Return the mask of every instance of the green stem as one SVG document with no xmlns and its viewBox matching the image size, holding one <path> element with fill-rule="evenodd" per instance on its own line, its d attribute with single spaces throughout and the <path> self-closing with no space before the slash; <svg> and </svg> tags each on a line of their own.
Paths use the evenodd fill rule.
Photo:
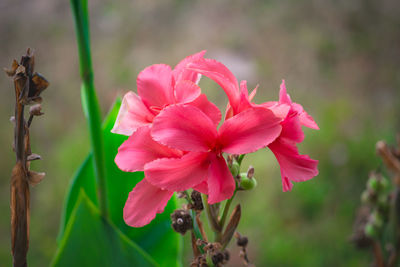
<svg viewBox="0 0 400 267">
<path fill-rule="evenodd" d="M 215 234 L 217 240 L 220 234 L 221 230 L 218 223 L 217 218 L 214 217 L 211 211 L 210 207 L 208 203 L 208 196 L 204 194 L 203 196 L 204 200 L 203 203 L 206 209 L 209 224 L 212 230 Z"/>
<path fill-rule="evenodd" d="M 227 215 L 229 211 L 230 206 L 235 196 L 237 191 L 235 189 L 233 196 L 229 199 L 227 201 L 224 207 L 224 208 L 221 219 L 220 220 L 220 225 L 221 229 L 223 229 L 227 216 Z"/>
<path fill-rule="evenodd" d="M 71 0 L 71 7 L 75 22 L 76 37 L 78 46 L 80 69 L 80 73 L 82 81 L 82 102 L 89 128 L 91 142 L 93 153 L 95 175 L 97 180 L 99 195 L 99 202 L 101 214 L 105 217 L 107 217 L 108 213 L 106 197 L 106 180 L 104 146 L 101 125 L 101 113 L 100 108 L 96 94 L 94 83 L 90 47 L 88 5 L 87 0 Z"/>
<path fill-rule="evenodd" d="M 193 224 L 193 231 L 196 238 L 199 239 L 204 240 L 204 239 L 202 235 L 196 220 L 196 213 L 192 210 L 190 210 L 190 214 L 192 218 Z M 201 253 L 204 253 L 203 246 L 198 246 L 199 249 Z"/>
<path fill-rule="evenodd" d="M 237 161 L 239 164 L 240 166 L 246 154 L 243 154 L 239 156 Z"/>
</svg>

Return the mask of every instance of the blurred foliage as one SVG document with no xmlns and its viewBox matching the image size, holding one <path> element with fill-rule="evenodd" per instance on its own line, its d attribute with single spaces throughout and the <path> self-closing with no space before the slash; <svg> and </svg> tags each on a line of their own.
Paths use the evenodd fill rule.
<svg viewBox="0 0 400 267">
<path fill-rule="evenodd" d="M 130 266 L 134 265 L 139 266 L 157 266 L 153 259 L 136 244 L 128 238 L 115 227 L 102 217 L 98 209 L 85 194 L 82 189 L 75 207 L 71 214 L 71 217 L 66 228 L 65 234 L 60 242 L 60 246 L 52 265 L 60 267 L 65 266 Z"/>
<path fill-rule="evenodd" d="M 129 193 L 143 177 L 143 172 L 130 173 L 121 171 L 114 163 L 118 148 L 127 137 L 110 133 L 115 121 L 122 101 L 117 99 L 103 123 L 103 132 L 106 166 L 107 204 L 109 208 L 109 217 L 111 224 L 99 216 L 99 206 L 96 193 L 97 188 L 92 159 L 92 153 L 88 156 L 71 182 L 64 207 L 59 238 L 59 245 L 56 256 L 53 262 L 54 266 L 74 266 L 78 263 L 85 265 L 92 260 L 97 260 L 103 266 L 129 266 L 129 260 L 134 259 L 133 255 L 140 257 L 131 263 L 141 266 L 153 266 L 153 260 L 162 266 L 181 266 L 181 237 L 174 232 L 170 226 L 170 215 L 176 208 L 175 196 L 170 200 L 163 214 L 159 215 L 149 224 L 141 228 L 134 228 L 127 226 L 123 220 L 123 208 Z M 105 239 L 103 246 L 98 247 L 92 247 L 97 243 L 92 241 L 100 238 L 103 234 Z M 85 246 L 91 249 L 91 253 L 79 248 Z M 93 225 L 94 229 L 88 232 L 89 225 Z M 75 257 L 71 256 L 76 247 Z M 84 210 L 91 216 L 86 217 Z M 112 251 L 121 258 L 114 256 Z M 93 267 L 98 265 L 93 263 Z"/>
<path fill-rule="evenodd" d="M 258 185 L 256 190 L 238 195 L 241 202 L 243 219 L 239 227 L 240 232 L 249 236 L 249 258 L 260 266 L 367 266 L 373 257 L 367 252 L 357 251 L 348 241 L 360 196 L 369 171 L 382 165 L 375 155 L 375 144 L 378 139 L 393 140 L 399 126 L 400 110 L 398 106 L 400 79 L 400 51 L 397 45 L 400 41 L 400 2 L 393 0 L 313 0 L 185 1 L 171 0 L 163 1 L 110 1 L 90 1 L 93 61 L 102 109 L 106 111 L 117 95 L 136 88 L 135 83 L 138 72 L 148 65 L 162 62 L 173 65 L 187 55 L 203 49 L 208 49 L 207 56 L 223 61 L 240 79 L 247 79 L 250 87 L 260 84 L 255 101 L 262 102 L 277 99 L 280 80 L 285 77 L 291 99 L 301 104 L 318 121 L 321 131 L 306 130 L 306 139 L 299 150 L 320 161 L 320 175 L 309 182 L 296 184 L 292 192 L 282 193 L 278 166 L 271 152 L 263 151 L 245 158 L 243 169 L 252 164 L 255 168 Z M 21 54 L 28 45 L 36 49 L 36 64 L 52 84 L 45 93 L 46 101 L 43 105 L 45 119 L 36 122 L 31 131 L 33 151 L 43 156 L 43 161 L 33 163 L 47 172 L 46 179 L 32 190 L 31 242 L 29 260 L 32 266 L 47 266 L 56 250 L 56 239 L 63 201 L 70 178 L 87 154 L 89 148 L 84 119 L 80 104 L 78 65 L 72 21 L 67 1 L 32 0 L 28 2 L 5 0 L 0 2 L 0 65 L 7 67 L 15 55 Z M 11 83 L 4 75 L 0 82 L 3 94 L 0 100 L 0 119 L 5 123 L 0 135 L 0 144 L 4 149 L 0 163 L 3 177 L 0 181 L 0 235 L 0 263 L 10 266 L 9 215 L 9 177 L 14 160 L 11 148 L 12 124 L 6 124 L 13 111 L 12 103 L 13 91 Z M 222 110 L 227 103 L 221 89 L 205 78 L 199 85 Z M 237 247 L 231 245 L 232 266 L 240 266 Z M 189 249 L 186 254 L 187 263 L 191 255 Z M 190 247 L 186 239 L 185 248 Z"/>
</svg>

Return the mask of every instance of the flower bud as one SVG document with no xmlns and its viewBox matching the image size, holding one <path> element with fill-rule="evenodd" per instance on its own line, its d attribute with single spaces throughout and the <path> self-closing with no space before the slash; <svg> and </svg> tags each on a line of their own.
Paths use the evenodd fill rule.
<svg viewBox="0 0 400 267">
<path fill-rule="evenodd" d="M 386 190 L 388 188 L 389 184 L 388 179 L 382 176 L 382 179 L 380 181 L 380 185 L 383 190 Z"/>
<path fill-rule="evenodd" d="M 370 202 L 370 195 L 368 191 L 369 190 L 364 190 L 366 191 L 362 192 L 361 199 L 362 203 L 366 204 Z"/>
<path fill-rule="evenodd" d="M 231 173 L 234 177 L 238 175 L 240 170 L 240 166 L 238 162 L 235 159 L 230 166 L 229 164 L 229 169 Z"/>
<path fill-rule="evenodd" d="M 371 238 L 375 238 L 374 239 L 378 237 L 378 229 L 373 225 L 374 224 L 370 222 L 368 223 L 367 223 L 364 230 L 366 235 Z"/>
<path fill-rule="evenodd" d="M 371 216 L 371 221 L 376 228 L 379 229 L 382 227 L 384 222 L 383 223 L 383 218 L 381 214 L 377 211 L 375 210 Z"/>
<path fill-rule="evenodd" d="M 375 177 L 371 177 L 368 181 L 368 187 L 374 190 L 375 191 L 377 191 L 379 188 L 379 184 L 376 178 Z"/>
<path fill-rule="evenodd" d="M 240 176 L 240 187 L 245 190 L 250 190 L 256 187 L 257 183 L 256 179 L 254 177 L 250 178 L 247 177 L 247 173 L 241 173 Z"/>
</svg>

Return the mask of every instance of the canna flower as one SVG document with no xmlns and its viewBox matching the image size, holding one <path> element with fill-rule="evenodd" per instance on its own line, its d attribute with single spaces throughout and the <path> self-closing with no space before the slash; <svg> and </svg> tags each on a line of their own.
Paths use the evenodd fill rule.
<svg viewBox="0 0 400 267">
<path fill-rule="evenodd" d="M 179 103 L 189 103 L 196 106 L 201 109 L 215 121 L 219 121 L 218 110 L 212 103 L 208 101 L 205 95 L 201 94 L 201 90 L 197 83 L 199 82 L 201 75 L 186 68 L 188 64 L 203 57 L 206 51 L 202 51 L 184 59 L 172 70 L 169 65 L 161 64 L 152 65 L 144 69 L 137 77 L 137 88 L 138 94 L 129 91 L 124 97 L 114 126 L 111 132 L 129 136 L 139 128 L 143 126 L 150 125 L 161 110 L 167 106 Z"/>
<path fill-rule="evenodd" d="M 250 108 L 261 107 L 271 110 L 274 114 L 282 119 L 281 123 L 282 129 L 280 136 L 268 146 L 274 154 L 280 165 L 283 191 L 288 191 L 292 189 L 293 185 L 291 181 L 298 182 L 309 180 L 318 174 L 317 161 L 310 158 L 306 155 L 300 155 L 296 145 L 304 140 L 304 134 L 301 128 L 302 125 L 313 129 L 319 129 L 312 117 L 306 113 L 301 105 L 291 101 L 290 97 L 287 93 L 284 80 L 281 85 L 279 101 L 268 102 L 261 104 L 256 104 L 252 102 L 257 90 L 257 86 L 249 95 L 246 81 L 241 81 L 240 86 L 236 78 L 226 66 L 216 60 L 208 59 L 200 59 L 197 61 L 193 62 L 188 65 L 188 69 L 195 71 L 212 79 L 220 85 L 228 97 L 229 102 L 226 111 L 225 118 L 229 118 L 238 114 Z"/>
<path fill-rule="evenodd" d="M 289 191 L 292 189 L 293 185 L 291 181 L 299 182 L 308 180 L 319 174 L 317 169 L 318 161 L 312 159 L 307 155 L 300 155 L 297 148 L 296 144 L 301 143 L 304 139 L 304 134 L 301 128 L 302 125 L 314 129 L 319 129 L 312 117 L 305 112 L 301 105 L 292 102 L 286 90 L 285 82 L 282 81 L 280 92 L 279 104 L 286 104 L 290 106 L 289 112 L 285 119 L 282 122 L 282 131 L 280 136 L 272 143 L 268 146 L 274 154 L 280 165 L 282 181 L 283 191 Z"/>
<path fill-rule="evenodd" d="M 148 182 L 160 188 L 170 191 L 181 191 L 192 188 L 208 195 L 208 203 L 213 204 L 232 197 L 235 189 L 235 181 L 222 155 L 223 152 L 233 154 L 244 154 L 254 152 L 259 149 L 265 147 L 276 139 L 282 130 L 281 119 L 275 116 L 270 110 L 263 108 L 250 108 L 225 121 L 218 130 L 212 120 L 198 108 L 190 105 L 176 105 L 164 109 L 154 120 L 151 135 L 155 141 L 169 147 L 188 152 L 180 158 L 166 158 L 154 160 L 144 166 L 145 176 Z"/>
<path fill-rule="evenodd" d="M 135 131 L 119 148 L 115 161 L 118 167 L 122 170 L 128 172 L 143 171 L 146 164 L 155 160 L 162 158 L 178 158 L 184 155 L 182 151 L 169 148 L 154 141 L 150 135 L 150 126 L 143 126 Z M 151 185 L 145 178 L 135 186 L 135 187 L 130 193 L 125 205 L 123 212 L 123 216 L 126 223 L 133 227 L 140 227 L 145 225 L 155 218 L 157 213 L 162 213 L 169 200 L 173 195 L 173 191 L 164 190 L 158 187 Z"/>
</svg>

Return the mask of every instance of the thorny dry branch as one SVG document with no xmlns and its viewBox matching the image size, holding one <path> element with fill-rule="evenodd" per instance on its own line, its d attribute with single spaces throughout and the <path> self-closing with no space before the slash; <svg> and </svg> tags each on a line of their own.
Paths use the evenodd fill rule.
<svg viewBox="0 0 400 267">
<path fill-rule="evenodd" d="M 49 84 L 46 79 L 34 71 L 34 58 L 32 50 L 28 49 L 26 55 L 21 57 L 20 63 L 14 60 L 10 69 L 5 69 L 6 74 L 13 78 L 15 93 L 15 115 L 11 120 L 14 124 L 14 141 L 13 146 L 16 156 L 16 163 L 12 171 L 10 186 L 11 230 L 11 247 L 14 267 L 22 267 L 27 266 L 27 255 L 29 244 L 29 220 L 30 215 L 29 211 L 30 201 L 30 186 L 35 186 L 43 179 L 45 174 L 36 172 L 30 170 L 30 161 L 40 159 L 40 156 L 31 152 L 29 130 L 34 116 L 38 116 L 42 115 L 40 104 L 42 100 L 40 96 L 41 92 L 47 88 Z M 38 104 L 30 108 L 28 121 L 25 120 L 24 113 L 25 105 Z"/>
</svg>

